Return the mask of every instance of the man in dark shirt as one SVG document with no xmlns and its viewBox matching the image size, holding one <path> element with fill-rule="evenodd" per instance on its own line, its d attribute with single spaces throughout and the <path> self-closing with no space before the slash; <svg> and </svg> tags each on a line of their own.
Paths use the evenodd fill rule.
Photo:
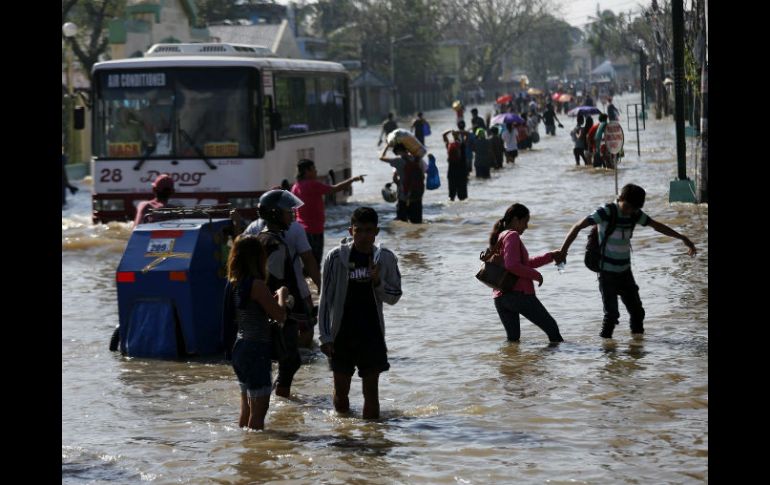
<svg viewBox="0 0 770 485">
<path fill-rule="evenodd" d="M 359 207 L 352 213 L 349 231 L 353 241 L 343 241 L 341 245 L 328 253 L 324 262 L 324 278 L 319 309 L 321 340 L 321 351 L 329 357 L 334 379 L 334 407 L 338 412 L 347 413 L 350 408 L 348 396 L 352 377 L 356 367 L 361 378 L 364 398 L 363 419 L 377 419 L 379 415 L 378 381 L 380 373 L 389 370 L 382 306 L 383 302 L 393 305 L 401 298 L 401 278 L 395 255 L 387 249 L 375 246 L 375 238 L 379 231 L 377 213 L 369 207 Z"/>
<path fill-rule="evenodd" d="M 471 111 L 472 116 L 471 121 L 472 130 L 475 134 L 475 129 L 482 128 L 486 130 L 486 125 L 484 119 L 478 115 L 478 109 L 474 108 Z"/>
<path fill-rule="evenodd" d="M 557 117 L 552 104 L 548 103 L 545 110 L 543 114 L 543 119 L 546 130 L 546 134 L 551 134 L 549 135 L 555 136 L 555 121 L 561 129 L 563 126 L 559 121 Z"/>
<path fill-rule="evenodd" d="M 618 121 L 619 119 L 619 110 L 614 106 L 612 97 L 608 97 L 608 101 L 609 103 L 607 107 L 607 113 L 609 121 Z"/>
<path fill-rule="evenodd" d="M 418 111 L 417 117 L 412 123 L 411 127 L 416 138 L 424 145 L 425 143 L 425 129 L 428 124 L 426 120 L 423 117 L 423 113 Z"/>
<path fill-rule="evenodd" d="M 62 201 L 62 208 L 64 208 L 66 204 L 66 190 L 68 189 L 73 195 L 79 190 L 78 187 L 71 185 L 68 179 L 67 171 L 66 170 L 66 166 L 68 159 L 64 152 L 64 145 L 62 145 L 61 164 L 62 162 L 62 187 L 61 191 Z"/>
</svg>

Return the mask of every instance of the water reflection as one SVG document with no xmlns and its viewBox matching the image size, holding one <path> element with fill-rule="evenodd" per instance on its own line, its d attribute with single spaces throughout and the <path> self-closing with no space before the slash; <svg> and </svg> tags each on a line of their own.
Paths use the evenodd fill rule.
<svg viewBox="0 0 770 485">
<path fill-rule="evenodd" d="M 402 272 L 404 267 L 408 267 L 417 270 L 428 270 L 430 267 L 427 259 L 423 252 L 416 252 L 401 252 L 399 256 L 399 262 Z"/>
<path fill-rule="evenodd" d="M 646 369 L 646 366 L 639 361 L 646 356 L 649 352 L 644 350 L 644 342 L 642 338 L 635 338 L 626 344 L 621 344 L 613 339 L 605 339 L 602 343 L 602 349 L 606 358 L 606 362 L 603 370 L 610 378 L 623 378 L 632 376 L 636 372 Z"/>
<path fill-rule="evenodd" d="M 540 348 L 523 350 L 520 343 L 514 342 L 506 342 L 501 348 L 498 354 L 500 359 L 499 370 L 502 380 L 503 387 L 508 394 L 520 399 L 524 399 L 537 396 L 542 392 L 547 389 L 549 380 L 551 380 L 549 366 L 555 364 L 554 360 L 548 358 L 559 348 L 547 344 Z"/>
</svg>

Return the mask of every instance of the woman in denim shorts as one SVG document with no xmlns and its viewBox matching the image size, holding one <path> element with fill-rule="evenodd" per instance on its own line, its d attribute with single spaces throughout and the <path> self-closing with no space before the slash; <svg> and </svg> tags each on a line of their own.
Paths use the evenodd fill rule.
<svg viewBox="0 0 770 485">
<path fill-rule="evenodd" d="M 228 259 L 228 278 L 225 295 L 225 325 L 231 328 L 237 328 L 237 337 L 232 352 L 232 364 L 241 388 L 241 408 L 239 422 L 240 427 L 247 426 L 252 429 L 263 429 L 272 389 L 271 364 L 271 342 L 268 317 L 280 323 L 285 322 L 288 293 L 288 288 L 282 286 L 273 296 L 266 285 L 266 253 L 258 239 L 252 236 L 241 236 L 236 239 Z"/>
</svg>

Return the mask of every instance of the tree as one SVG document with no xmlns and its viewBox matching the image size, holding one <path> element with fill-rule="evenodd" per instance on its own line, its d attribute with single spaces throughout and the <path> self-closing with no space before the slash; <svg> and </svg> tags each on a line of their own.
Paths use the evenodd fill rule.
<svg viewBox="0 0 770 485">
<path fill-rule="evenodd" d="M 468 48 L 462 58 L 466 80 L 480 81 L 484 83 L 495 81 L 502 71 L 502 63 L 505 58 L 510 56 L 525 34 L 531 31 L 534 20 L 544 15 L 547 4 L 547 0 L 446 0 L 445 6 L 450 14 L 447 27 L 454 33 L 468 42 Z"/>
<path fill-rule="evenodd" d="M 548 14 L 534 20 L 531 26 L 530 33 L 523 37 L 518 57 L 527 70 L 530 79 L 535 85 L 544 86 L 549 73 L 559 73 L 563 71 L 570 58 L 569 50 L 573 42 L 571 34 L 572 27 L 566 22 Z"/>
<path fill-rule="evenodd" d="M 62 41 L 68 43 L 81 66 L 82 71 L 91 82 L 91 68 L 101 57 L 107 53 L 108 45 L 108 39 L 106 32 L 108 22 L 114 18 L 119 17 L 124 11 L 126 0 L 63 0 L 62 5 L 62 23 L 70 21 L 78 25 L 78 33 L 75 37 L 68 39 L 62 34 Z"/>
<path fill-rule="evenodd" d="M 390 79 L 392 71 L 396 85 L 400 87 L 400 92 L 405 92 L 408 86 L 427 82 L 436 63 L 437 33 L 435 19 L 439 17 L 439 3 L 429 0 L 390 0 L 386 1 L 368 0 L 347 1 L 343 0 L 320 0 L 315 6 L 312 24 L 314 31 L 325 37 L 328 42 L 327 53 L 331 59 L 339 60 L 350 59 L 361 59 L 368 69 L 378 73 L 385 79 Z"/>
<path fill-rule="evenodd" d="M 203 26 L 209 23 L 218 22 L 227 19 L 233 18 L 233 15 L 235 7 L 235 0 L 196 0 L 195 3 L 197 8 L 199 19 L 199 26 Z"/>
</svg>

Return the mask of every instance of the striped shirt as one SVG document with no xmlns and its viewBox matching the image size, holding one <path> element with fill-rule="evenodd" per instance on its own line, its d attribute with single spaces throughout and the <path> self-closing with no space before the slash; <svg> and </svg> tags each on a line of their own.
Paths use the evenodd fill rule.
<svg viewBox="0 0 770 485">
<path fill-rule="evenodd" d="M 630 256 L 631 248 L 630 241 L 634 227 L 637 223 L 643 226 L 649 225 L 651 218 L 641 210 L 632 216 L 624 216 L 615 202 L 598 208 L 590 217 L 591 225 L 599 224 L 599 246 L 604 241 L 606 231 L 610 221 L 610 205 L 615 205 L 617 217 L 615 227 L 610 236 L 601 259 L 600 267 L 602 271 L 615 272 L 622 272 L 630 269 Z"/>
<path fill-rule="evenodd" d="M 251 289 L 254 279 L 248 277 L 246 280 L 235 286 L 233 294 L 233 302 L 235 310 L 234 318 L 238 328 L 237 338 L 241 339 L 267 343 L 271 342 L 270 330 L 268 324 L 267 316 L 261 305 L 256 301 L 251 298 Z"/>
</svg>

